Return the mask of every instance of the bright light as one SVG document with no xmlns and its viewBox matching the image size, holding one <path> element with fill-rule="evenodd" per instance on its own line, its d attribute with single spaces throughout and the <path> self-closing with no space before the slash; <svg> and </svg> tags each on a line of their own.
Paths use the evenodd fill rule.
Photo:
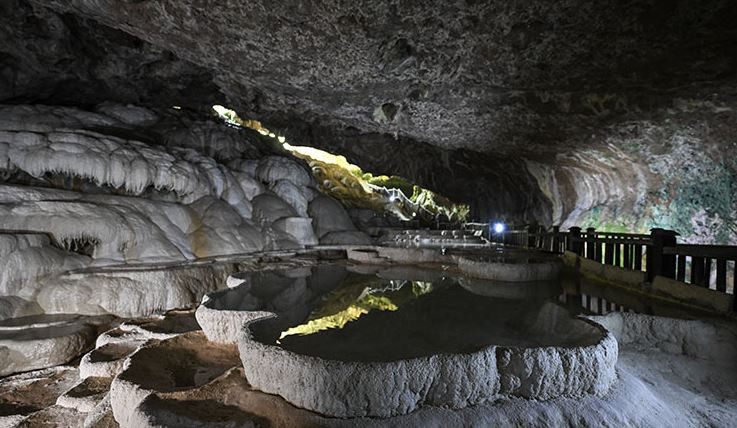
<svg viewBox="0 0 737 428">
<path fill-rule="evenodd" d="M 493 225 L 493 229 L 495 233 L 499 234 L 504 232 L 505 230 L 505 225 L 502 223 L 496 223 Z"/>
<path fill-rule="evenodd" d="M 216 112 L 216 113 L 222 117 L 225 117 L 232 112 L 233 114 L 234 112 L 235 111 L 225 108 L 224 106 L 220 105 L 213 105 L 212 107 Z"/>
</svg>

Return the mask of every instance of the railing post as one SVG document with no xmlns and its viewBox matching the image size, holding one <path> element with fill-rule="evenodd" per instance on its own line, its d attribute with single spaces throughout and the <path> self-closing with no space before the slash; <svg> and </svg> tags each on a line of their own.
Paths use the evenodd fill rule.
<svg viewBox="0 0 737 428">
<path fill-rule="evenodd" d="M 685 282 L 685 277 L 686 259 L 686 255 L 678 254 L 677 259 L 676 280 L 683 282 Z"/>
<path fill-rule="evenodd" d="M 630 243 L 626 243 L 624 244 L 623 245 L 623 267 L 626 269 L 631 269 L 633 268 L 632 263 L 631 252 L 632 254 L 632 246 Z"/>
<path fill-rule="evenodd" d="M 593 227 L 586 228 L 586 236 L 587 240 L 586 245 L 586 258 L 594 260 L 596 256 L 595 250 L 596 246 L 595 240 L 596 236 L 595 231 L 597 230 Z"/>
<path fill-rule="evenodd" d="M 703 285 L 704 279 L 705 263 L 705 259 L 702 257 L 692 256 L 691 265 L 691 284 L 696 285 Z"/>
<path fill-rule="evenodd" d="M 652 243 L 647 247 L 647 277 L 650 282 L 658 275 L 670 278 L 675 278 L 676 257 L 674 254 L 668 255 L 663 254 L 663 247 L 674 247 L 676 244 L 676 237 L 679 234 L 674 231 L 654 227 L 651 231 L 651 239 Z"/>
<path fill-rule="evenodd" d="M 570 227 L 569 230 L 568 250 L 573 252 L 580 256 L 583 255 L 583 242 L 579 240 L 581 237 L 581 227 Z"/>
<path fill-rule="evenodd" d="M 726 292 L 726 288 L 727 276 L 726 274 L 727 260 L 723 258 L 717 258 L 716 261 L 716 289 L 719 291 Z"/>
<path fill-rule="evenodd" d="M 621 264 L 622 266 L 622 244 L 618 243 L 614 243 L 614 265 L 618 267 L 620 267 Z"/>
<path fill-rule="evenodd" d="M 614 263 L 614 249 L 615 245 L 614 244 L 610 242 L 606 242 L 604 245 L 605 250 L 604 259 L 604 263 L 608 265 L 613 265 Z M 611 235 L 607 235 L 604 239 L 610 240 L 612 239 Z"/>
<path fill-rule="evenodd" d="M 560 226 L 555 224 L 552 228 L 553 237 L 552 238 L 552 251 L 558 253 L 556 252 L 560 252 L 560 239 L 559 235 L 560 231 Z"/>
</svg>

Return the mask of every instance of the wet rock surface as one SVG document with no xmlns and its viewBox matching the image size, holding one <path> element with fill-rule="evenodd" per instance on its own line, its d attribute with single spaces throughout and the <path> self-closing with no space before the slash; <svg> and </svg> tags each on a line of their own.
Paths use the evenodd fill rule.
<svg viewBox="0 0 737 428">
<path fill-rule="evenodd" d="M 602 395 L 608 391 L 614 379 L 617 348 L 614 338 L 596 325 L 575 319 L 565 310 L 537 295 L 535 288 L 526 288 L 528 295 L 516 296 L 517 300 L 479 297 L 452 283 L 441 274 L 431 283 L 391 279 L 412 277 L 412 269 L 377 268 L 376 276 L 366 275 L 349 279 L 319 299 L 311 299 L 295 282 L 289 295 L 307 295 L 295 301 L 313 302 L 308 322 L 294 327 L 294 320 L 304 320 L 303 305 L 279 306 L 265 296 L 259 301 L 244 291 L 240 310 L 251 315 L 236 338 L 242 361 L 252 386 L 265 392 L 280 395 L 291 403 L 325 415 L 339 417 L 385 417 L 406 414 L 426 405 L 461 408 L 509 395 L 545 399 L 562 396 Z M 494 288 L 496 284 L 488 282 L 469 289 Z M 266 365 L 274 370 L 257 370 Z M 394 386 L 387 390 L 387 382 Z"/>
<path fill-rule="evenodd" d="M 69 362 L 88 350 L 93 345 L 99 329 L 103 329 L 112 321 L 111 317 L 87 318 L 75 315 L 71 316 L 59 315 L 36 315 L 0 321 L 0 362 L 3 366 L 0 370 L 0 376 L 55 366 Z"/>
<path fill-rule="evenodd" d="M 448 276 L 448 270 L 391 264 L 369 265 L 312 264 L 298 258 L 280 262 L 290 269 L 232 273 L 227 282 L 233 287 L 209 294 L 198 311 L 171 311 L 165 315 L 118 322 L 97 337 L 95 348 L 80 359 L 79 369 L 63 366 L 0 378 L 0 422 L 6 425 L 115 427 L 174 426 L 361 426 L 449 424 L 553 424 L 580 425 L 580 420 L 606 420 L 628 425 L 656 425 L 686 418 L 693 424 L 730 421 L 736 406 L 731 378 L 718 373 L 732 373 L 737 347 L 734 327 L 727 323 L 681 320 L 626 313 L 613 313 L 588 320 L 571 318 L 557 300 L 561 285 L 536 289 L 523 282 L 517 294 L 507 292 L 508 284 L 464 278 L 457 289 L 441 286 Z M 233 322 L 225 318 L 244 313 L 275 318 L 249 324 L 276 322 L 276 333 L 345 307 L 381 301 L 382 296 L 400 307 L 394 310 L 369 311 L 343 327 L 281 337 L 282 347 L 247 341 L 248 319 Z M 505 326 L 462 323 L 464 318 L 485 318 L 472 310 L 486 299 L 499 302 L 492 316 L 519 320 Z M 308 355 L 316 349 L 351 350 L 346 362 Z M 378 349 L 395 354 L 392 361 L 357 361 Z M 406 342 L 403 331 L 415 336 L 440 338 L 439 343 Z M 312 342 L 307 351 L 290 352 L 289 340 Z M 414 282 L 419 296 L 408 300 L 401 290 Z M 692 402 L 696 393 L 710 410 L 706 417 Z M 476 296 L 464 302 L 447 294 L 455 292 Z M 402 287 L 379 287 L 376 282 L 406 284 Z M 500 345 L 489 347 L 489 328 L 497 330 L 491 341 Z M 418 358 L 400 349 L 423 350 Z M 209 318 L 199 316 L 205 306 L 210 311 Z M 365 379 L 345 383 L 363 372 Z M 428 293 L 427 282 L 440 287 Z M 331 310 L 312 310 L 326 303 Z M 411 249 L 406 257 L 422 255 Z M 385 346 L 373 338 L 389 339 Z M 322 340 L 341 335 L 340 341 Z M 454 334 L 453 324 L 464 332 Z"/>
</svg>

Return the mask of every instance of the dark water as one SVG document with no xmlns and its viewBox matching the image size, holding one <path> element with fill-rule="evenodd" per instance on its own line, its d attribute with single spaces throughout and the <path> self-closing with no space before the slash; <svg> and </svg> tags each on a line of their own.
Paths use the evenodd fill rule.
<svg viewBox="0 0 737 428">
<path fill-rule="evenodd" d="M 533 347 L 538 346 L 575 346 L 591 344 L 598 340 L 598 330 L 573 316 L 586 311 L 582 307 L 565 303 L 566 295 L 560 282 L 508 283 L 471 279 L 438 270 L 398 267 L 384 269 L 356 268 L 352 271 L 341 266 L 321 267 L 304 278 L 290 278 L 294 285 L 274 287 L 273 273 L 250 279 L 251 294 L 264 296 L 261 303 L 280 314 L 279 318 L 258 322 L 252 328 L 254 339 L 302 354 L 347 361 L 387 361 L 445 353 L 464 353 L 477 351 L 489 345 Z M 269 297 L 261 290 L 271 290 Z"/>
</svg>

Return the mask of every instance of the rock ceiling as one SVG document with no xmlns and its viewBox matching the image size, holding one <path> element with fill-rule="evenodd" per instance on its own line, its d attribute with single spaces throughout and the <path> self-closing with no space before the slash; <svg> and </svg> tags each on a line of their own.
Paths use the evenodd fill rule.
<svg viewBox="0 0 737 428">
<path fill-rule="evenodd" d="M 473 217 L 510 216 L 566 225 L 616 223 L 631 230 L 657 226 L 698 230 L 688 222 L 699 212 L 709 225 L 734 224 L 737 202 L 729 193 L 737 184 L 737 31 L 737 5 L 728 0 L 630 1 L 369 1 L 232 2 L 164 0 L 4 0 L 0 5 L 0 102 L 92 106 L 107 100 L 166 108 L 174 105 L 205 113 L 213 103 L 229 106 L 246 118 L 258 119 L 293 141 L 334 151 L 372 172 L 398 174 L 473 206 Z"/>
<path fill-rule="evenodd" d="M 126 76 L 152 76 L 188 88 L 195 103 L 205 90 L 218 87 L 233 107 L 246 114 L 287 123 L 289 116 L 326 125 L 401 136 L 447 148 L 467 148 L 490 152 L 525 149 L 557 140 L 608 120 L 665 103 L 676 95 L 701 90 L 704 83 L 733 78 L 737 56 L 736 8 L 730 1 L 631 1 L 617 2 L 570 0 L 564 2 L 532 1 L 308 1 L 277 4 L 270 2 L 47 0 L 32 2 L 63 14 L 49 21 L 48 37 L 65 30 L 57 21 L 69 22 L 70 13 L 135 36 L 129 39 L 84 20 L 82 32 L 68 26 L 71 46 L 50 47 L 63 57 L 65 47 L 108 60 L 93 67 L 132 68 L 132 63 L 116 64 L 135 54 L 143 57 L 146 67 L 127 71 Z M 169 94 L 163 89 L 142 85 L 150 99 Z"/>
</svg>

